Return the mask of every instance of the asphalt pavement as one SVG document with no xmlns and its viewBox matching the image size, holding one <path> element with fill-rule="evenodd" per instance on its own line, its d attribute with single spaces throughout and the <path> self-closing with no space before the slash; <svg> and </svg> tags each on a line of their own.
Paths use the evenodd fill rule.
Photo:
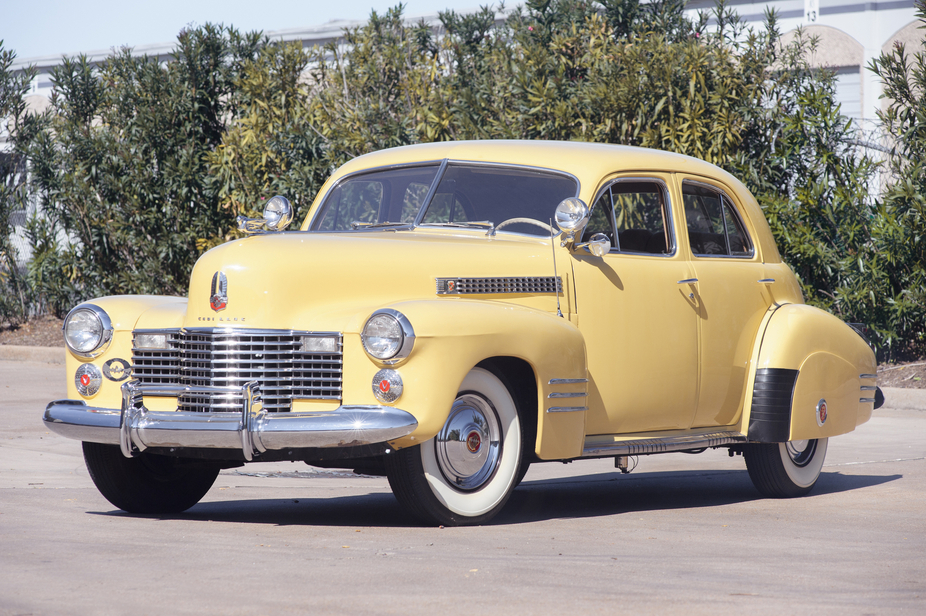
<svg viewBox="0 0 926 616">
<path fill-rule="evenodd" d="M 202 502 L 180 516 L 134 516 L 115 510 L 95 489 L 83 463 L 79 443 L 48 432 L 40 420 L 47 401 L 65 396 L 64 366 L 39 360 L 0 361 L 0 615 L 50 614 L 617 614 L 926 614 L 926 390 L 887 390 L 887 404 L 854 433 L 831 439 L 822 477 L 809 497 L 787 500 L 762 499 L 750 483 L 741 457 L 729 458 L 725 451 L 641 457 L 633 474 L 621 475 L 609 460 L 534 465 L 502 513 L 488 525 L 466 529 L 417 526 L 400 508 L 385 479 L 330 472 L 297 463 L 256 464 L 223 472 Z"/>
</svg>

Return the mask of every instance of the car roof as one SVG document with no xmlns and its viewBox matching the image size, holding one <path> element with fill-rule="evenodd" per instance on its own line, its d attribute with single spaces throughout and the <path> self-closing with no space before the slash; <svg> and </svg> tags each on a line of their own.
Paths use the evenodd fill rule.
<svg viewBox="0 0 926 616">
<path fill-rule="evenodd" d="M 339 176 L 363 169 L 393 165 L 417 161 L 437 160 L 486 161 L 556 169 L 568 172 L 581 179 L 596 178 L 620 169 L 641 170 L 683 171 L 708 175 L 727 174 L 715 166 L 693 157 L 640 147 L 582 142 L 515 140 L 482 140 L 441 142 L 404 146 L 382 150 L 358 157 L 344 165 L 338 172 Z"/>
</svg>

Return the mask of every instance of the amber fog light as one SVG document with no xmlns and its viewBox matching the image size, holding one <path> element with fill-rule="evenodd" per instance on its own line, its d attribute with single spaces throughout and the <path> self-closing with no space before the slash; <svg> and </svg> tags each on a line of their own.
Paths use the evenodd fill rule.
<svg viewBox="0 0 926 616">
<path fill-rule="evenodd" d="M 394 402 L 402 395 L 404 388 L 402 379 L 397 371 L 390 369 L 382 369 L 377 372 L 373 378 L 372 387 L 373 392 L 376 398 L 383 403 L 390 404 Z"/>
<path fill-rule="evenodd" d="M 75 384 L 78 392 L 81 396 L 90 397 L 96 394 L 99 390 L 102 383 L 102 374 L 99 368 L 92 364 L 83 364 L 77 370 L 75 374 Z"/>
</svg>

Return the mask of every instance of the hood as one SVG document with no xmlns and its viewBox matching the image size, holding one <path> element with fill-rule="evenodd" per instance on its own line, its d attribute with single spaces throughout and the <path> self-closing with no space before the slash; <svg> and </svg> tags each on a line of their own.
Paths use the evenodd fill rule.
<svg viewBox="0 0 926 616">
<path fill-rule="evenodd" d="M 437 278 L 477 277 L 551 277 L 554 273 L 550 239 L 523 237 L 486 237 L 484 232 L 417 231 L 334 233 L 296 232 L 255 236 L 227 243 L 204 254 L 193 268 L 184 327 L 238 327 L 319 331 L 357 331 L 373 310 L 404 300 L 437 298 Z M 556 312 L 555 295 L 494 293 L 467 297 L 518 303 Z M 559 263 L 559 276 L 565 279 L 564 260 Z"/>
</svg>

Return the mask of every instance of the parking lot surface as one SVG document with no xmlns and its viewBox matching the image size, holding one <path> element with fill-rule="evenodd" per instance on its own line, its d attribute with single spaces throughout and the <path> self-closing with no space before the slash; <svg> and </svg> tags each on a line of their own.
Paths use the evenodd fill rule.
<svg viewBox="0 0 926 616">
<path fill-rule="evenodd" d="M 300 463 L 255 464 L 223 472 L 202 502 L 179 516 L 133 516 L 114 509 L 95 489 L 84 466 L 79 443 L 48 432 L 40 420 L 46 403 L 65 396 L 64 366 L 32 362 L 0 362 L 0 614 L 604 614 L 925 614 L 926 598 L 926 391 L 887 390 L 888 404 L 852 434 L 831 439 L 822 477 L 809 497 L 789 500 L 762 499 L 752 486 L 741 457 L 728 458 L 726 451 L 641 457 L 633 474 L 621 475 L 609 460 L 534 465 L 504 511 L 487 526 L 464 528 L 422 527 L 405 516 L 384 479 L 316 469 Z"/>
</svg>

